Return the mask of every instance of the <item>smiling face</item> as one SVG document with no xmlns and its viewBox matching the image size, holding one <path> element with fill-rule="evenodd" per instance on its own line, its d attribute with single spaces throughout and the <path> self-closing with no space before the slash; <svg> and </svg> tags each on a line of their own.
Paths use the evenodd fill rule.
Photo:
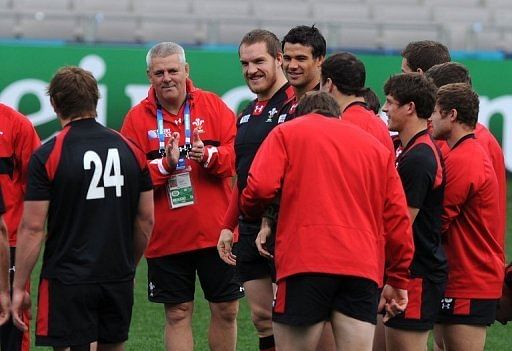
<svg viewBox="0 0 512 351">
<path fill-rule="evenodd" d="M 283 68 L 290 84 L 294 87 L 300 90 L 305 89 L 309 90 L 318 84 L 320 77 L 320 67 L 324 57 L 313 58 L 313 48 L 309 46 L 305 46 L 301 44 L 297 43 L 294 44 L 286 42 L 284 45 L 283 62 Z"/>
<path fill-rule="evenodd" d="M 260 100 L 265 100 L 271 97 L 278 79 L 277 80 L 278 71 L 281 70 L 282 60 L 282 54 L 278 53 L 276 58 L 272 57 L 268 52 L 265 42 L 258 42 L 253 44 L 241 44 L 239 51 L 240 61 L 244 78 L 250 90 L 257 95 Z"/>
<path fill-rule="evenodd" d="M 189 75 L 189 67 L 187 63 L 181 62 L 179 54 L 174 54 L 166 57 L 154 57 L 147 72 L 149 81 L 155 90 L 156 95 L 158 99 L 162 104 L 166 103 L 179 103 L 186 97 L 186 80 Z"/>
<path fill-rule="evenodd" d="M 386 101 L 382 109 L 386 114 L 388 118 L 388 128 L 390 131 L 401 132 L 407 120 L 406 110 L 405 105 L 400 104 L 398 100 L 396 100 L 392 95 L 386 95 Z"/>
</svg>

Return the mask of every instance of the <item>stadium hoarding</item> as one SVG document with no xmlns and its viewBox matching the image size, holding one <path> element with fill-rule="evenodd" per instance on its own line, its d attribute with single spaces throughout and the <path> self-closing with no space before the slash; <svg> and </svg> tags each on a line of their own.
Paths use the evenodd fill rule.
<svg viewBox="0 0 512 351">
<path fill-rule="evenodd" d="M 0 78 L 0 101 L 17 109 L 28 116 L 36 127 L 41 137 L 46 139 L 60 129 L 46 93 L 48 83 L 55 71 L 60 67 L 66 65 L 77 65 L 91 71 L 99 82 L 101 97 L 98 107 L 98 119 L 103 123 L 117 130 L 121 126 L 123 118 L 128 109 L 146 96 L 148 87 L 145 58 L 147 48 L 143 47 L 25 44 L 5 44 L 0 44 L 1 71 Z M 461 60 L 470 70 L 474 87 L 480 95 L 480 111 L 479 120 L 491 129 L 503 147 L 508 171 L 512 171 L 512 78 L 512 60 Z M 188 49 L 187 60 L 191 67 L 191 76 L 197 86 L 215 92 L 221 96 L 231 108 L 238 112 L 254 95 L 246 88 L 241 72 L 236 51 L 230 50 L 225 51 L 200 49 Z M 359 55 L 367 67 L 367 85 L 373 88 L 383 101 L 382 86 L 389 76 L 399 72 L 401 58 L 397 56 L 369 55 Z"/>
</svg>

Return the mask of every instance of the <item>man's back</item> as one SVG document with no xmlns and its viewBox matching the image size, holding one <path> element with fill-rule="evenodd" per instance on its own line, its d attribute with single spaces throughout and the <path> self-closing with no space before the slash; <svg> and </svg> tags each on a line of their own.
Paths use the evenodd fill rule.
<svg viewBox="0 0 512 351">
<path fill-rule="evenodd" d="M 261 169 L 273 179 L 272 174 L 283 174 L 281 204 L 276 241 L 276 263 L 278 270 L 278 279 L 306 271 L 361 276 L 380 282 L 378 255 L 381 238 L 386 199 L 392 197 L 403 206 L 401 210 L 405 212 L 405 198 L 393 163 L 394 157 L 380 142 L 350 123 L 317 115 L 309 115 L 289 122 L 279 127 L 270 134 L 265 150 L 271 150 L 275 157 L 287 160 L 283 170 L 281 162 L 267 161 L 264 167 L 256 162 L 265 158 L 256 156 L 249 177 L 257 170 Z M 278 252 L 296 252 L 296 254 L 279 256 Z M 258 184 L 263 188 L 267 188 L 267 184 Z M 265 183 L 265 177 L 257 178 Z"/>
<path fill-rule="evenodd" d="M 28 186 L 26 200 L 50 200 L 48 224 L 48 238 L 46 244 L 42 277 L 57 279 L 65 283 L 118 281 L 132 279 L 135 269 L 133 246 L 133 225 L 141 192 L 151 190 L 152 186 L 147 170 L 144 155 L 121 137 L 118 133 L 102 126 L 92 118 L 70 122 L 59 135 L 44 145 L 35 153 L 30 165 L 31 177 Z"/>
</svg>

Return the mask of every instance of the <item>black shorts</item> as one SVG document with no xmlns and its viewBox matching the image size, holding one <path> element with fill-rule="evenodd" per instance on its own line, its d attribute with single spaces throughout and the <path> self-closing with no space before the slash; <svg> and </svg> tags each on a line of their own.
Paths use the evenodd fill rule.
<svg viewBox="0 0 512 351">
<path fill-rule="evenodd" d="M 151 302 L 170 304 L 179 304 L 194 300 L 196 272 L 199 279 L 206 300 L 213 303 L 226 302 L 236 300 L 244 296 L 243 289 L 235 274 L 235 268 L 221 260 L 216 248 L 209 248 L 189 252 L 147 259 L 148 267 L 148 297 Z"/>
<path fill-rule="evenodd" d="M 275 268 L 274 261 L 269 260 L 261 256 L 256 246 L 255 241 L 260 230 L 261 221 L 250 222 L 239 219 L 239 239 L 235 247 L 236 263 L 236 268 L 239 278 L 243 283 L 247 281 L 269 277 L 275 282 Z M 272 246 L 269 250 L 273 251 Z"/>
<path fill-rule="evenodd" d="M 409 330 L 426 331 L 432 329 L 437 320 L 439 309 L 439 300 L 443 297 L 446 284 L 445 282 L 439 283 L 432 282 L 428 279 L 419 277 L 410 279 L 408 287 L 408 304 L 404 314 L 397 315 L 384 324 L 388 327 L 404 330 Z"/>
<path fill-rule="evenodd" d="M 444 296 L 441 300 L 439 307 L 439 314 L 437 323 L 444 324 L 455 324 L 478 325 L 485 325 L 489 326 L 494 323 L 496 316 L 496 312 L 498 301 L 498 299 L 476 299 L 454 298 Z"/>
<path fill-rule="evenodd" d="M 306 326 L 331 319 L 331 314 L 335 310 L 349 317 L 376 325 L 376 319 L 379 297 L 379 290 L 377 284 L 370 280 L 358 277 L 322 274 L 306 274 L 292 276 L 278 281 L 276 297 L 273 307 L 273 322 L 297 326 Z"/>
<path fill-rule="evenodd" d="M 104 283 L 67 285 L 55 280 L 49 280 L 42 278 L 39 285 L 38 306 L 36 329 L 36 346 L 42 346 L 63 347 L 85 345 L 95 341 L 102 343 L 118 343 L 127 341 L 132 312 L 133 300 L 133 281 Z"/>
</svg>

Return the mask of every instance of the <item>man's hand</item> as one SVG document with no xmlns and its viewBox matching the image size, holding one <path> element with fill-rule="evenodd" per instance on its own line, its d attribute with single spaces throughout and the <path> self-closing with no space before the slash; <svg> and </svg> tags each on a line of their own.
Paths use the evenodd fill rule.
<svg viewBox="0 0 512 351">
<path fill-rule="evenodd" d="M 189 159 L 193 160 L 199 163 L 203 163 L 203 161 L 205 150 L 204 144 L 200 138 L 198 129 L 194 129 L 193 134 L 192 143 L 192 147 L 188 155 Z"/>
<path fill-rule="evenodd" d="M 11 307 L 9 291 L 3 291 L 1 292 L 0 293 L 0 326 L 4 324 L 9 320 L 10 314 L 10 309 Z"/>
<path fill-rule="evenodd" d="M 28 311 L 29 320 L 31 317 L 31 309 L 30 311 L 31 303 L 29 294 L 25 290 L 19 289 L 14 289 L 13 291 L 12 306 L 11 311 L 14 325 L 23 332 L 28 331 L 28 326 L 23 322 L 22 315 L 24 311 Z"/>
<path fill-rule="evenodd" d="M 175 169 L 177 164 L 178 164 L 180 152 L 179 151 L 179 146 L 180 134 L 177 132 L 173 132 L 170 139 L 166 147 L 166 155 L 167 163 L 171 169 Z"/>
<path fill-rule="evenodd" d="M 408 295 L 407 290 L 402 289 L 398 289 L 386 284 L 383 288 L 379 305 L 378 310 L 380 311 L 385 308 L 386 313 L 382 321 L 386 322 L 397 315 L 404 313 L 408 303 Z"/>
<path fill-rule="evenodd" d="M 268 251 L 267 244 L 268 238 L 272 235 L 271 220 L 263 216 L 261 225 L 260 230 L 255 241 L 256 245 L 261 256 L 269 259 L 273 259 L 273 255 Z"/>
<path fill-rule="evenodd" d="M 232 253 L 233 239 L 233 232 L 229 229 L 222 229 L 220 235 L 217 246 L 217 248 L 220 258 L 225 262 L 230 265 L 236 265 L 236 256 Z"/>
</svg>

